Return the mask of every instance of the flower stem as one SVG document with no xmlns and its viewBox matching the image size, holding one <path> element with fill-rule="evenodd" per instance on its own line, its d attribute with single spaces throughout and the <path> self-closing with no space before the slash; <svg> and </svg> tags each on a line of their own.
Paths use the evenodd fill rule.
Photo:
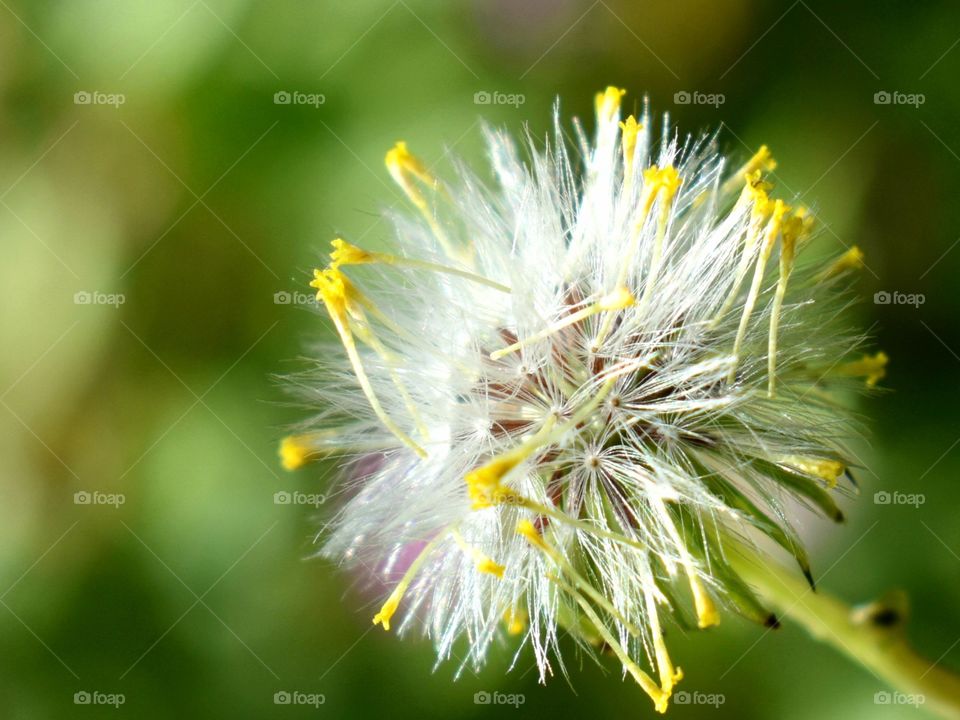
<svg viewBox="0 0 960 720">
<path fill-rule="evenodd" d="M 905 697 L 901 702 L 913 702 L 944 718 L 960 719 L 960 676 L 917 654 L 908 643 L 904 627 L 902 609 L 880 601 L 861 609 L 854 609 L 838 599 L 820 591 L 814 591 L 802 578 L 773 561 L 765 560 L 742 544 L 729 554 L 729 559 L 741 576 L 757 589 L 760 595 L 783 616 L 801 625 L 817 639 L 831 645 L 890 684 L 897 691 L 913 698 Z"/>
</svg>

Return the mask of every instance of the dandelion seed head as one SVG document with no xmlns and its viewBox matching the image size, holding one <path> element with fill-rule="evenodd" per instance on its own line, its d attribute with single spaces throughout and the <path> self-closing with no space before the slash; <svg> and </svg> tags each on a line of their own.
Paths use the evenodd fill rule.
<svg viewBox="0 0 960 720">
<path fill-rule="evenodd" d="M 551 137 L 518 143 L 503 131 L 486 129 L 492 182 L 459 165 L 453 178 L 442 180 L 401 141 L 386 154 L 387 169 L 414 209 L 397 216 L 391 252 L 372 252 L 336 238 L 327 267 L 316 269 L 313 284 L 340 340 L 317 351 L 313 367 L 293 380 L 315 412 L 300 432 L 282 441 L 282 461 L 291 470 L 319 457 L 338 457 L 342 502 L 324 539 L 323 555 L 391 578 L 393 588 L 373 622 L 402 632 L 417 627 L 434 641 L 440 661 L 454 657 L 454 642 L 469 638 L 463 666 L 480 667 L 495 640 L 532 647 L 542 680 L 564 668 L 560 637 L 567 635 L 589 653 L 608 648 L 662 712 L 682 672 L 670 658 L 663 635 L 669 621 L 709 628 L 728 610 L 769 625 L 777 622 L 726 562 L 729 541 L 768 536 L 811 574 L 787 507 L 795 498 L 832 519 L 842 517 L 834 499 L 853 459 L 845 443 L 853 432 L 850 415 L 827 395 L 832 389 L 882 379 L 886 355 L 856 355 L 863 338 L 844 327 L 845 288 L 864 256 L 854 247 L 826 265 L 803 257 L 816 225 L 808 210 L 773 197 L 775 161 L 766 145 L 741 166 L 730 168 L 711 137 L 681 137 L 666 127 L 655 137 L 649 112 L 621 119 L 622 90 L 612 87 L 597 95 L 594 137 L 575 122 L 576 145 L 568 143 L 558 110 Z"/>
</svg>

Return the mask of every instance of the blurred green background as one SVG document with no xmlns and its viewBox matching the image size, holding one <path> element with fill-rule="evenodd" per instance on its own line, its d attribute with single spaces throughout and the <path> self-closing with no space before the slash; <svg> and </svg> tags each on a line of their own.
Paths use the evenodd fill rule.
<svg viewBox="0 0 960 720">
<path fill-rule="evenodd" d="M 892 358 L 884 394 L 861 405 L 872 419 L 861 495 L 841 528 L 803 517 L 822 587 L 859 602 L 900 586 L 912 597 L 911 637 L 930 659 L 960 670 L 960 489 L 960 324 L 960 155 L 960 9 L 955 2 L 688 0 L 637 3 L 624 0 L 421 0 L 328 2 L 223 0 L 0 0 L 0 338 L 0 494 L 0 714 L 5 718 L 117 717 L 158 718 L 375 717 L 654 716 L 649 700 L 609 662 L 603 670 L 568 654 L 574 691 L 561 676 L 539 687 L 528 651 L 507 674 L 512 648 L 505 646 L 478 677 L 447 663 L 434 672 L 430 645 L 372 630 L 370 599 L 330 563 L 307 560 L 325 508 L 274 504 L 275 491 L 324 492 L 325 476 L 315 468 L 288 475 L 278 469 L 274 448 L 284 426 L 299 419 L 268 376 L 291 369 L 304 343 L 329 329 L 298 303 L 312 264 L 336 232 L 373 247 L 389 238 L 379 213 L 401 201 L 382 165 L 383 152 L 400 137 L 431 163 L 444 164 L 447 150 L 480 162 L 479 119 L 544 133 L 557 94 L 570 114 L 589 115 L 594 91 L 612 83 L 629 89 L 628 105 L 649 94 L 655 111 L 668 111 L 684 132 L 717 128 L 725 151 L 742 158 L 766 142 L 777 156 L 779 192 L 815 205 L 823 221 L 822 252 L 859 244 L 867 254 L 856 312 Z M 718 631 L 671 640 L 687 678 L 680 690 L 724 694 L 722 706 L 674 706 L 673 718 L 889 718 L 917 716 L 912 707 L 875 704 L 881 682 L 793 627 L 767 634 L 729 617 Z M 476 705 L 477 691 L 524 694 L 523 709 Z M 320 708 L 276 705 L 275 692 L 323 693 Z M 874 492 L 924 493 L 922 506 L 876 504 Z M 922 306 L 873 303 L 877 291 L 924 294 Z M 75 693 L 124 694 L 123 707 L 75 704 Z M 523 95 L 523 105 L 477 104 L 482 92 Z M 720 93 L 723 104 L 698 102 Z"/>
</svg>

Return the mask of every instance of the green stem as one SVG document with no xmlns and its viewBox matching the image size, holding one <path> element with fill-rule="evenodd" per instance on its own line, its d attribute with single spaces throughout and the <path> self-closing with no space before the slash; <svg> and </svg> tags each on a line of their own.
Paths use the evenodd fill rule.
<svg viewBox="0 0 960 720">
<path fill-rule="evenodd" d="M 801 625 L 817 639 L 831 645 L 887 682 L 899 692 L 914 696 L 923 707 L 943 718 L 960 719 L 960 677 L 916 653 L 907 642 L 900 609 L 877 603 L 860 612 L 822 591 L 813 591 L 805 580 L 776 563 L 761 558 L 754 552 L 740 545 L 741 552 L 731 552 L 728 558 L 740 575 L 747 581 L 782 615 Z"/>
</svg>

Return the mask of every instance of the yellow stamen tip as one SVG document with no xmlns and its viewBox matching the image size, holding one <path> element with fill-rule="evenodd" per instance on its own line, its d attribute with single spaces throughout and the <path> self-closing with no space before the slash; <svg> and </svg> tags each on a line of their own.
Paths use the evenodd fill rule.
<svg viewBox="0 0 960 720">
<path fill-rule="evenodd" d="M 699 628 L 704 629 L 710 627 L 720 625 L 720 616 L 712 599 L 703 586 L 699 579 L 695 575 L 690 578 L 691 589 L 694 596 L 695 607 Z"/>
<path fill-rule="evenodd" d="M 279 449 L 279 454 L 282 466 L 285 470 L 292 471 L 301 468 L 309 461 L 314 454 L 310 447 L 303 442 L 304 436 L 289 436 L 282 439 Z"/>
<path fill-rule="evenodd" d="M 772 188 L 771 184 L 761 179 L 761 175 L 760 170 L 752 173 L 747 174 L 744 190 L 745 197 L 753 202 L 753 208 L 752 212 L 755 219 L 761 219 L 770 213 L 772 209 L 771 202 L 768 193 Z"/>
<path fill-rule="evenodd" d="M 720 616 L 717 610 L 712 604 L 703 612 L 698 614 L 698 627 L 702 629 L 719 625 L 720 623 Z"/>
<path fill-rule="evenodd" d="M 865 373 L 867 386 L 871 388 L 886 375 L 886 366 L 889 359 L 885 352 L 880 351 L 872 357 L 868 356 L 864 356 L 863 362 L 867 372 Z"/>
<path fill-rule="evenodd" d="M 503 616 L 507 631 L 511 635 L 515 636 L 525 632 L 527 625 L 527 612 L 519 608 L 515 608 L 506 611 Z"/>
<path fill-rule="evenodd" d="M 621 141 L 624 166 L 624 174 L 629 178 L 632 174 L 633 164 L 638 134 L 642 129 L 642 125 L 638 123 L 634 116 L 630 115 L 627 119 L 619 124 L 622 132 L 622 141 Z"/>
<path fill-rule="evenodd" d="M 668 165 L 663 168 L 654 165 L 644 170 L 644 180 L 652 196 L 663 190 L 666 200 L 671 200 L 674 196 L 681 185 L 682 179 L 677 170 L 672 166 Z"/>
<path fill-rule="evenodd" d="M 466 474 L 465 480 L 470 498 L 473 502 L 473 509 L 483 509 L 504 501 L 513 496 L 512 492 L 501 485 L 502 478 L 519 463 L 518 458 L 501 456 L 495 458 L 484 465 Z"/>
<path fill-rule="evenodd" d="M 390 620 L 397 610 L 399 606 L 400 599 L 403 591 L 399 588 L 394 591 L 383 605 L 378 613 L 374 617 L 372 621 L 374 625 L 380 624 L 386 632 L 390 630 Z"/>
<path fill-rule="evenodd" d="M 607 311 L 612 311 L 624 309 L 635 304 L 636 300 L 633 294 L 625 287 L 622 286 L 601 298 L 597 303 L 600 310 Z"/>
<path fill-rule="evenodd" d="M 798 207 L 791 215 L 784 220 L 782 230 L 782 247 L 787 254 L 792 258 L 796 250 L 798 244 L 807 239 L 811 232 L 813 227 L 814 221 L 813 217 L 808 215 L 806 208 L 802 207 Z"/>
<path fill-rule="evenodd" d="M 547 546 L 538 530 L 531 521 L 525 519 L 518 522 L 517 528 L 517 532 L 528 540 L 532 544 L 540 549 L 546 550 Z"/>
<path fill-rule="evenodd" d="M 493 575 L 498 578 L 502 579 L 505 570 L 505 566 L 499 564 L 488 558 L 484 558 L 478 562 L 477 569 L 481 572 Z"/>
<path fill-rule="evenodd" d="M 412 175 L 425 184 L 432 186 L 436 184 L 436 180 L 420 159 L 411 153 L 405 141 L 399 141 L 386 153 L 385 160 L 386 167 L 397 183 L 406 189 L 408 182 L 407 174 Z"/>
<path fill-rule="evenodd" d="M 844 273 L 850 271 L 862 269 L 865 265 L 865 254 L 856 246 L 852 246 L 819 275 L 818 279 L 821 281 L 831 279 Z"/>
<path fill-rule="evenodd" d="M 773 157 L 767 145 L 761 145 L 756 154 L 751 159 L 748 164 L 751 171 L 760 170 L 771 172 L 777 168 L 777 162 Z"/>
<path fill-rule="evenodd" d="M 846 466 L 838 461 L 820 458 L 814 458 L 799 456 L 788 456 L 782 461 L 788 466 L 805 474 L 814 476 L 824 481 L 831 487 L 835 487 L 839 479 L 846 470 Z"/>
<path fill-rule="evenodd" d="M 342 313 L 346 307 L 347 288 L 342 273 L 336 268 L 330 267 L 322 270 L 314 269 L 314 279 L 308 284 L 317 290 L 317 299 L 323 301 L 331 312 Z"/>
<path fill-rule="evenodd" d="M 397 141 L 393 147 L 386 152 L 385 159 L 385 163 L 387 167 L 392 173 L 394 169 L 401 168 L 408 164 L 413 157 L 409 151 L 405 141 Z"/>
<path fill-rule="evenodd" d="M 597 93 L 595 100 L 596 112 L 598 120 L 602 122 L 611 120 L 616 114 L 619 111 L 622 97 L 626 94 L 626 90 L 617 88 L 613 86 L 608 86 L 604 92 Z"/>
<path fill-rule="evenodd" d="M 331 261 L 333 266 L 365 264 L 376 262 L 378 258 L 375 254 L 364 250 L 353 245 L 340 238 L 336 238 L 331 243 L 333 250 L 330 254 Z"/>
</svg>

